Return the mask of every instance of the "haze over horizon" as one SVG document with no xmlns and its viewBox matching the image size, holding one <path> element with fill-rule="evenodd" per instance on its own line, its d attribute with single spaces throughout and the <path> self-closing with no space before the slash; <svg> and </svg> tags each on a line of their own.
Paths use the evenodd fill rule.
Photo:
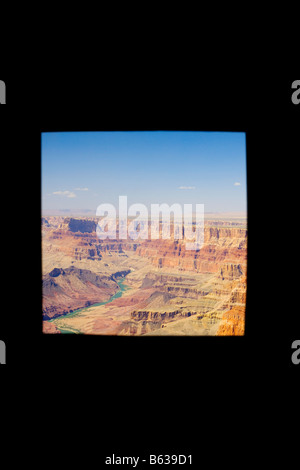
<svg viewBox="0 0 300 470">
<path fill-rule="evenodd" d="M 58 212 L 62 214 L 95 212 L 99 204 L 108 203 L 118 208 L 119 196 L 128 195 L 128 206 L 137 203 L 145 204 L 150 211 L 151 204 L 194 204 L 204 204 L 205 213 L 247 213 L 246 170 L 246 147 L 245 134 L 238 132 L 134 131 L 124 132 L 76 132 L 42 133 L 42 213 Z"/>
</svg>

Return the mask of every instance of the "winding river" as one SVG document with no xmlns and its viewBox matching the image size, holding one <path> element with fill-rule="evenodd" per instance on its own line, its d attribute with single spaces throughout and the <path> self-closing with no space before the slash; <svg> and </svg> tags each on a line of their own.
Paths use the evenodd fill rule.
<svg viewBox="0 0 300 470">
<path fill-rule="evenodd" d="M 120 288 L 114 295 L 110 297 L 107 301 L 99 303 L 95 303 L 87 307 L 75 310 L 74 311 L 59 317 L 49 320 L 49 322 L 54 323 L 57 328 L 61 333 L 66 334 L 83 334 L 78 330 L 69 326 L 63 325 L 64 320 L 69 318 L 73 318 L 81 314 L 86 312 L 93 307 L 98 306 L 104 305 L 111 302 L 116 299 L 121 297 L 124 291 L 128 290 L 130 288 L 124 284 L 125 279 L 123 278 L 117 282 Z M 62 325 L 60 326 L 61 322 Z"/>
</svg>

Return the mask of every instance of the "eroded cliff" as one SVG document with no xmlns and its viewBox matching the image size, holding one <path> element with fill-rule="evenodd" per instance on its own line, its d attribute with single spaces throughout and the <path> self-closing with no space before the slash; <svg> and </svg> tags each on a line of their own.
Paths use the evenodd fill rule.
<svg viewBox="0 0 300 470">
<path fill-rule="evenodd" d="M 77 331 L 99 334 L 144 335 L 144 334 L 167 335 L 187 334 L 192 335 L 243 335 L 245 324 L 247 242 L 247 229 L 234 225 L 227 227 L 206 225 L 204 232 L 204 246 L 198 251 L 186 250 L 184 240 L 118 240 L 99 240 L 95 232 L 96 220 L 85 220 L 54 218 L 49 217 L 43 223 L 43 310 L 45 319 L 53 318 L 79 308 L 105 301 L 115 294 L 118 288 L 117 280 L 126 274 L 126 284 L 129 290 L 122 297 L 108 304 L 92 308 L 76 317 L 66 320 L 66 324 L 74 324 Z"/>
</svg>

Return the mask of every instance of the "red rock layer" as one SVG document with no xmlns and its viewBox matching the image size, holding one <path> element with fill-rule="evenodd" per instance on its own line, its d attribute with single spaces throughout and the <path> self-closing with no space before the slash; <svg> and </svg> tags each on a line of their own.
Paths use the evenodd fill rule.
<svg viewBox="0 0 300 470">
<path fill-rule="evenodd" d="M 231 309 L 227 311 L 223 314 L 223 318 L 218 330 L 217 335 L 220 336 L 243 336 L 245 331 L 245 307 L 241 306 L 236 306 Z"/>
<path fill-rule="evenodd" d="M 139 255 L 148 258 L 152 265 L 159 267 L 165 267 L 178 268 L 184 270 L 205 273 L 214 273 L 218 271 L 220 266 L 225 263 L 241 264 L 245 266 L 247 253 L 247 230 L 239 228 L 227 228 L 205 227 L 204 232 L 204 246 L 198 251 L 190 250 L 186 250 L 185 240 L 165 240 L 161 239 L 155 240 L 99 240 L 95 232 L 89 233 L 73 232 L 64 228 L 55 230 L 51 234 L 49 239 L 56 240 L 55 245 L 56 249 L 70 256 L 75 260 L 88 259 L 101 259 L 103 255 L 109 252 L 123 253 L 127 251 L 135 251 Z"/>
<path fill-rule="evenodd" d="M 43 324 L 43 333 L 46 334 L 60 334 L 60 332 L 54 324 L 49 322 L 44 321 Z"/>
<path fill-rule="evenodd" d="M 42 283 L 43 295 L 43 314 L 45 321 L 70 312 L 77 309 L 89 306 L 93 303 L 97 303 L 106 301 L 120 289 L 116 281 L 112 276 L 98 275 L 87 270 L 72 267 L 64 270 L 55 268 L 52 272 L 45 276 Z"/>
<path fill-rule="evenodd" d="M 245 332 L 245 320 L 246 298 L 246 285 L 247 281 L 246 276 L 242 276 L 242 277 L 235 281 L 234 282 L 233 287 L 228 304 L 228 309 L 224 313 L 217 334 L 219 336 L 243 336 Z"/>
<path fill-rule="evenodd" d="M 180 268 L 183 270 L 194 271 L 204 273 L 214 273 L 218 271 L 220 266 L 225 263 L 241 264 L 245 266 L 247 254 L 247 246 L 246 241 L 247 233 L 247 229 L 227 228 L 205 228 L 204 246 L 198 251 L 190 250 L 186 250 L 185 242 L 181 240 L 147 240 L 140 244 L 136 251 L 138 255 L 146 257 L 157 267 L 167 267 Z"/>
</svg>

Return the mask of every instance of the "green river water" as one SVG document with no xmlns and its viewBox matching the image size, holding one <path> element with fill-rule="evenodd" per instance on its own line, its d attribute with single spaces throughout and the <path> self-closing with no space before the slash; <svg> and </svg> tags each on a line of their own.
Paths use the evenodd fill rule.
<svg viewBox="0 0 300 470">
<path fill-rule="evenodd" d="M 94 304 L 87 307 L 75 310 L 67 314 L 54 319 L 48 321 L 55 324 L 59 331 L 64 334 L 83 334 L 78 330 L 69 326 L 62 326 L 64 325 L 59 326 L 65 319 L 69 319 L 77 316 L 87 311 L 93 307 L 98 306 L 104 305 L 111 302 L 116 299 L 121 297 L 124 294 L 122 293 L 130 288 L 124 284 L 125 279 L 123 277 L 118 283 L 120 289 L 108 300 L 104 302 Z"/>
</svg>

